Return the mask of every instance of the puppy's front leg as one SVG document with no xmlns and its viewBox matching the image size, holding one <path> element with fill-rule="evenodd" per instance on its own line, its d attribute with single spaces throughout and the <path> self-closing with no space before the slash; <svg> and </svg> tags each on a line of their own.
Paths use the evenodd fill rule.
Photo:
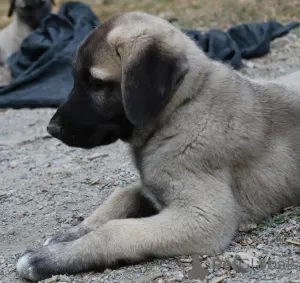
<svg viewBox="0 0 300 283">
<path fill-rule="evenodd" d="M 54 244 L 30 251 L 24 254 L 17 264 L 17 272 L 24 278 L 34 281 L 42 280 L 56 274 L 72 274 L 80 272 L 111 267 L 116 263 L 120 261 L 125 261 L 133 263 L 147 259 L 149 256 L 154 257 L 164 257 L 182 255 L 188 255 L 197 253 L 202 254 L 212 254 L 219 253 L 230 241 L 233 235 L 235 228 L 227 225 L 231 224 L 227 217 L 232 215 L 221 215 L 207 214 L 201 218 L 202 209 L 194 208 L 188 210 L 175 206 L 167 208 L 158 214 L 150 217 L 137 219 L 126 219 L 112 220 L 95 230 L 74 241 Z"/>
<path fill-rule="evenodd" d="M 141 184 L 138 182 L 126 188 L 117 188 L 105 202 L 80 224 L 71 228 L 66 231 L 62 231 L 58 233 L 53 237 L 47 240 L 44 244 L 45 245 L 62 242 L 72 241 L 81 237 L 91 231 L 96 229 L 110 220 L 115 219 L 120 219 L 134 217 L 145 217 L 156 213 L 155 209 L 148 199 L 143 196 L 141 192 Z"/>
</svg>

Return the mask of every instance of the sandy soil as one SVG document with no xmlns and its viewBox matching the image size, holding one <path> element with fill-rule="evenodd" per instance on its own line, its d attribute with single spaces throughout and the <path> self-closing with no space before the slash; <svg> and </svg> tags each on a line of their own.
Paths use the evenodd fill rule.
<svg viewBox="0 0 300 283">
<path fill-rule="evenodd" d="M 117 186 L 125 186 L 138 178 L 130 160 L 126 146 L 120 142 L 112 145 L 87 151 L 68 147 L 48 135 L 45 128 L 54 109 L 20 110 L 8 110 L 0 111 L 0 283 L 22 283 L 15 271 L 15 264 L 19 256 L 25 249 L 38 246 L 57 231 L 76 224 L 93 211 L 113 190 Z M 300 208 L 291 208 L 258 226 L 249 227 L 248 231 L 241 231 L 223 256 L 230 264 L 222 265 L 211 265 L 214 258 L 200 257 L 201 264 L 208 269 L 210 275 L 206 278 L 211 282 L 300 282 L 300 246 L 285 241 L 289 239 L 299 242 L 300 234 L 299 224 L 300 220 Z M 179 258 L 159 260 L 143 264 L 126 267 L 111 271 L 107 270 L 103 273 L 94 272 L 69 276 L 56 276 L 42 282 L 177 282 L 187 282 L 188 271 L 192 266 L 192 258 Z M 291 34 L 272 43 L 272 52 L 267 56 L 246 62 L 247 67 L 241 71 L 255 77 L 274 77 L 300 69 L 300 38 L 295 34 Z M 250 267 L 244 259 L 246 257 L 251 258 L 255 261 L 270 263 L 263 269 L 256 264 Z M 230 258 L 240 252 L 241 268 L 236 268 Z"/>
</svg>

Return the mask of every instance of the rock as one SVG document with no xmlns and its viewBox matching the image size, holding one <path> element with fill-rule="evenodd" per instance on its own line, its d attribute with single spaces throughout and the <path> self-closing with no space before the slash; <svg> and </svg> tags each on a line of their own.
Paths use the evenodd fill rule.
<svg viewBox="0 0 300 283">
<path fill-rule="evenodd" d="M 180 282 L 184 279 L 184 275 L 182 273 L 178 272 L 176 273 L 174 273 L 172 278 L 168 280 L 170 281 L 168 282 Z"/>
<path fill-rule="evenodd" d="M 210 281 L 213 283 L 220 283 L 221 282 L 229 276 L 225 275 L 217 278 L 214 278 Z"/>
<path fill-rule="evenodd" d="M 186 258 L 187 259 L 184 258 L 179 260 L 181 261 L 179 262 L 186 263 L 191 263 L 192 261 L 192 259 Z"/>
<path fill-rule="evenodd" d="M 265 245 L 264 244 L 260 244 L 255 248 L 260 249 L 264 249 Z"/>
<path fill-rule="evenodd" d="M 11 169 L 12 168 L 16 168 L 17 166 L 17 165 L 16 161 L 12 161 L 10 164 Z"/>
<path fill-rule="evenodd" d="M 87 156 L 84 158 L 88 160 L 91 161 L 100 157 L 106 157 L 109 155 L 107 154 L 96 154 L 98 153 L 91 155 L 89 156 Z"/>
<path fill-rule="evenodd" d="M 161 264 L 161 266 L 167 268 L 171 268 L 169 269 L 173 268 L 173 266 L 169 264 Z"/>
<path fill-rule="evenodd" d="M 7 234 L 10 235 L 15 235 L 16 233 L 15 229 L 13 228 L 15 227 L 12 227 L 8 229 Z"/>
<path fill-rule="evenodd" d="M 239 252 L 235 255 L 241 259 L 241 261 L 250 267 L 258 267 L 260 263 L 259 259 L 258 258 L 254 256 L 249 253 L 243 252 Z"/>
<path fill-rule="evenodd" d="M 160 279 L 156 282 L 159 283 L 165 283 L 165 280 L 161 279 Z"/>
<path fill-rule="evenodd" d="M 225 262 L 229 262 L 229 263 L 234 270 L 238 273 L 245 273 L 249 271 L 249 267 L 259 266 L 259 261 L 257 258 L 250 254 L 243 252 L 233 253 L 235 252 L 231 252 L 229 253 L 224 253 L 222 257 L 222 259 L 223 257 Z"/>
</svg>

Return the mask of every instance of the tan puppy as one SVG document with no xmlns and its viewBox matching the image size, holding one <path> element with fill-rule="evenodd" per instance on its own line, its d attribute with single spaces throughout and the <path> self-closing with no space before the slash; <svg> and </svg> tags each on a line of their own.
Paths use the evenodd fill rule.
<svg viewBox="0 0 300 283">
<path fill-rule="evenodd" d="M 5 65 L 8 57 L 19 50 L 21 44 L 26 37 L 35 29 L 39 26 L 44 18 L 50 14 L 52 5 L 54 5 L 54 0 L 10 0 L 10 5 L 8 13 L 9 17 L 13 16 L 13 18 L 9 25 L 0 31 L 0 64 Z"/>
<path fill-rule="evenodd" d="M 258 81 L 247 78 L 223 64 L 211 60 L 183 33 L 164 20 L 147 14 L 133 12 L 116 16 L 104 23 L 90 34 L 79 49 L 74 71 L 74 87 L 68 99 L 59 108 L 48 125 L 48 130 L 53 136 L 74 147 L 88 148 L 108 144 L 120 139 L 129 144 L 136 166 L 140 173 L 141 181 L 125 189 L 117 189 L 104 204 L 78 226 L 57 235 L 47 241 L 43 247 L 27 251 L 18 262 L 17 270 L 21 277 L 35 281 L 57 274 L 78 272 L 105 268 L 124 261 L 132 263 L 141 261 L 151 257 L 170 257 L 179 255 L 202 254 L 215 255 L 226 249 L 241 224 L 247 221 L 259 221 L 287 206 L 300 204 L 300 91 L 272 81 Z"/>
</svg>

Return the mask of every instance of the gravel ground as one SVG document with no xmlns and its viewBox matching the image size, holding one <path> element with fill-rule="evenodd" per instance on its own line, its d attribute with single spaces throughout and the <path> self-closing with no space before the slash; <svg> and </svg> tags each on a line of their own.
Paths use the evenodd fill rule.
<svg viewBox="0 0 300 283">
<path fill-rule="evenodd" d="M 20 110 L 10 110 L 0 111 L 0 230 L 0 283 L 19 283 L 24 281 L 19 279 L 15 271 L 16 260 L 25 249 L 40 245 L 58 230 L 74 225 L 83 219 L 102 203 L 117 186 L 125 186 L 138 178 L 137 173 L 130 160 L 126 146 L 120 142 L 104 147 L 87 151 L 87 150 L 69 148 L 48 135 L 45 129 L 54 109 Z M 245 227 L 237 236 L 223 255 L 217 258 L 201 257 L 198 263 L 207 268 L 208 277 L 202 282 L 300 282 L 300 245 L 300 208 L 287 208 L 283 213 L 272 218 L 258 226 Z M 151 262 L 98 273 L 93 272 L 71 276 L 66 275 L 56 276 L 40 282 L 77 282 L 188 282 L 188 275 L 200 269 L 196 267 L 197 257 L 179 257 L 165 260 L 158 260 Z M 300 69 L 300 33 L 298 29 L 296 32 L 273 42 L 269 56 L 245 62 L 246 66 L 241 72 L 258 77 L 274 77 L 292 72 Z M 199 279 L 192 282 L 201 282 Z M 292 243 L 286 240 L 297 242 Z"/>
</svg>

